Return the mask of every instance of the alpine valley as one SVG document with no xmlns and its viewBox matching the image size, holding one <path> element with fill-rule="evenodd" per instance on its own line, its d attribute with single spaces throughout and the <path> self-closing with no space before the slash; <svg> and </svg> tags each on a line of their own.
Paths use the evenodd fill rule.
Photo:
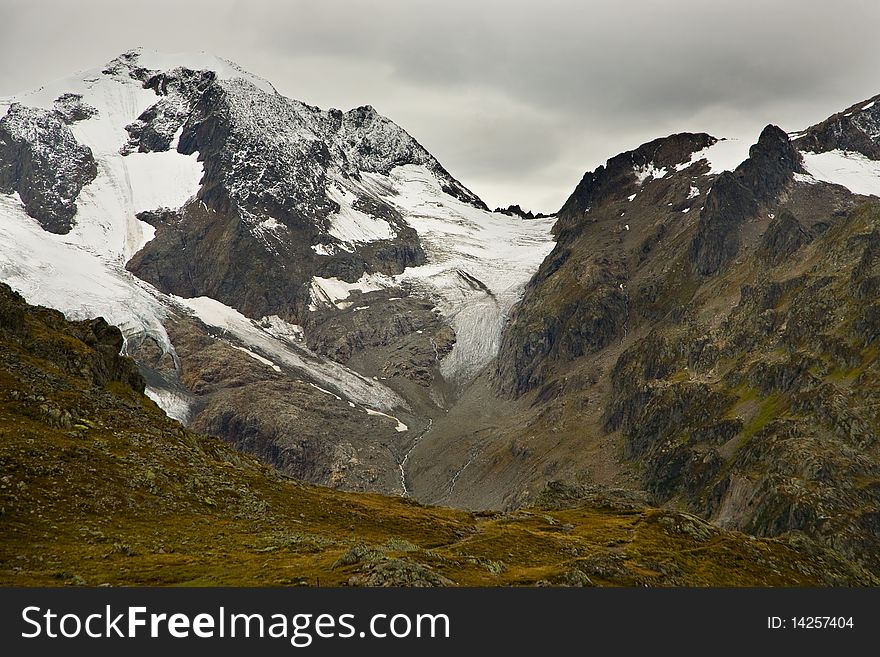
<svg viewBox="0 0 880 657">
<path fill-rule="evenodd" d="M 751 143 L 700 133 L 677 133 L 644 144 L 587 173 L 555 216 L 489 208 L 404 130 L 369 107 L 326 111 L 280 95 L 269 82 L 214 56 L 134 50 L 94 69 L 0 101 L 0 468 L 0 583 L 406 584 L 845 585 L 880 582 L 880 95 L 794 134 L 769 124 Z"/>
</svg>

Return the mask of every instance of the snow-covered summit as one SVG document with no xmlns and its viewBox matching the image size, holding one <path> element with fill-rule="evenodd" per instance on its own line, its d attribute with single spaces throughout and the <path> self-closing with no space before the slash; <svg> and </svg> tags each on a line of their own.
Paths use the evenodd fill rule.
<svg viewBox="0 0 880 657">
<path fill-rule="evenodd" d="M 268 316 L 292 324 L 305 314 L 314 319 L 324 311 L 312 304 L 313 291 L 329 281 L 346 290 L 400 288 L 399 293 L 430 301 L 459 335 L 454 350 L 443 362 L 443 373 L 455 379 L 470 378 L 494 356 L 505 315 L 552 244 L 551 219 L 532 221 L 488 212 L 480 199 L 457 181 L 415 138 L 369 105 L 346 111 L 321 109 L 283 96 L 268 82 L 229 61 L 203 53 L 166 55 L 139 49 L 122 54 L 105 64 L 0 102 L 0 116 L 22 143 L 49 146 L 41 171 L 42 180 L 63 181 L 77 154 L 93 163 L 93 176 L 79 176 L 80 188 L 69 185 L 58 193 L 73 208 L 67 232 L 50 235 L 34 218 L 23 186 L 0 189 L 0 276 L 34 303 L 50 306 L 78 318 L 102 315 L 122 328 L 130 345 L 151 337 L 165 352 L 175 353 L 165 325 L 174 314 L 194 314 L 209 325 L 215 320 L 200 311 L 218 303 L 241 319 L 227 337 L 253 351 L 286 363 L 359 404 L 387 410 L 402 402 L 379 382 L 364 384 L 358 374 L 335 364 L 321 364 L 316 354 L 278 356 L 306 348 L 265 332 L 258 320 Z M 0 166 L 15 162 L 19 151 L 0 151 Z M 202 305 L 183 302 L 182 297 L 208 299 Z"/>
<path fill-rule="evenodd" d="M 124 59 L 151 71 L 168 71 L 178 68 L 185 68 L 196 71 L 202 70 L 214 72 L 220 80 L 232 80 L 239 79 L 244 80 L 266 93 L 278 93 L 274 86 L 268 81 L 261 77 L 247 71 L 233 61 L 204 52 L 186 52 L 166 54 L 157 51 L 138 48 L 123 55 L 113 61 Z"/>
</svg>

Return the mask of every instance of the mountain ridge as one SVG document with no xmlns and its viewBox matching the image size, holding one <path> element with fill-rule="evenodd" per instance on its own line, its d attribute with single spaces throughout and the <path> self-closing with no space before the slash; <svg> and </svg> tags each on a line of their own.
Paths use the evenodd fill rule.
<svg viewBox="0 0 880 657">
<path fill-rule="evenodd" d="M 759 540 L 717 529 L 689 515 L 653 509 L 634 496 L 551 486 L 539 507 L 508 514 L 472 514 L 456 510 L 425 507 L 398 497 L 346 493 L 293 481 L 214 438 L 199 435 L 168 419 L 141 391 L 144 385 L 133 360 L 118 354 L 123 334 L 100 319 L 69 323 L 55 310 L 31 306 L 0 282 L 0 529 L 0 582 L 7 586 L 110 585 L 288 586 L 713 585 L 844 585 L 877 583 L 870 575 L 804 539 Z"/>
<path fill-rule="evenodd" d="M 490 212 L 404 130 L 366 106 L 343 113 L 284 98 L 268 83 L 223 60 L 204 55 L 164 56 L 141 51 L 123 54 L 106 65 L 17 98 L 49 113 L 94 155 L 98 176 L 80 191 L 69 231 L 56 240 L 29 221 L 16 195 L 2 196 L 5 242 L 2 276 L 30 298 L 77 316 L 103 315 L 124 329 L 126 353 L 136 356 L 149 383 L 148 393 L 176 417 L 212 432 L 308 480 L 358 489 L 397 490 L 398 464 L 412 439 L 495 354 L 506 312 L 549 243 L 552 219 L 530 220 Z M 238 365 L 243 353 L 261 365 L 244 378 Z M 293 395 L 301 402 L 297 413 L 286 411 L 282 400 Z M 375 431 L 375 440 L 356 435 L 365 426 Z M 467 313 L 458 312 L 462 300 L 474 303 Z M 15 151 L 4 156 L 14 166 L 20 159 Z M 48 181 L 57 167 L 45 165 Z"/>
<path fill-rule="evenodd" d="M 195 68 L 143 53 L 128 53 L 100 71 L 32 96 L 41 116 L 51 115 L 61 155 L 37 159 L 40 181 L 87 146 L 98 174 L 88 182 L 89 165 L 73 167 L 76 209 L 68 233 L 50 232 L 28 217 L 27 201 L 7 182 L 0 197 L 0 274 L 29 298 L 84 316 L 104 315 L 123 330 L 125 352 L 137 358 L 150 396 L 187 423 L 306 481 L 359 491 L 377 491 L 472 509 L 515 509 L 535 502 L 552 482 L 643 491 L 650 503 L 687 511 L 719 526 L 766 538 L 801 533 L 876 574 L 878 479 L 876 392 L 876 266 L 880 169 L 875 101 L 867 100 L 791 136 L 769 124 L 751 145 L 702 133 L 674 133 L 615 156 L 583 178 L 556 216 L 531 216 L 515 207 L 492 214 L 410 136 L 368 107 L 327 112 L 281 96 L 269 84 L 219 60 L 194 59 Z M 22 140 L 0 152 L 0 171 L 20 172 L 31 142 Z M 63 230 L 71 205 L 42 203 Z M 44 194 L 72 200 L 49 185 Z"/>
</svg>

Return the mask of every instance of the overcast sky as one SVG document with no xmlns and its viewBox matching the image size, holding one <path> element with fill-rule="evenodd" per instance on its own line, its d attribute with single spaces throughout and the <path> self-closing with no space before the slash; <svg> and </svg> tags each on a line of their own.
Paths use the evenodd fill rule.
<svg viewBox="0 0 880 657">
<path fill-rule="evenodd" d="M 762 127 L 771 121 L 790 131 L 812 124 L 858 101 L 880 93 L 880 3 L 875 0 L 740 0 L 721 3 L 713 0 L 373 0 L 213 0 L 209 1 L 159 0 L 0 0 L 0 95 L 9 95 L 102 63 L 137 45 L 168 52 L 205 51 L 228 58 L 272 82 L 281 93 L 319 106 L 346 109 L 367 103 L 408 130 L 458 178 L 492 206 L 514 203 L 545 212 L 558 209 L 583 174 L 611 156 L 657 136 L 687 130 L 754 140 Z"/>
</svg>

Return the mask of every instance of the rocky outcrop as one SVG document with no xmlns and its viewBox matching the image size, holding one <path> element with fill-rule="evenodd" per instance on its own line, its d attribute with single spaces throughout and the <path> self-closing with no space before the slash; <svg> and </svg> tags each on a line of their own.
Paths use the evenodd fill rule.
<svg viewBox="0 0 880 657">
<path fill-rule="evenodd" d="M 483 203 L 459 184 L 408 134 L 367 106 L 344 113 L 334 110 L 328 112 L 261 90 L 243 79 L 217 80 L 213 73 L 177 69 L 147 77 L 144 84 L 161 98 L 129 127 L 129 150 L 167 150 L 174 135 L 181 131 L 177 149 L 184 154 L 198 152 L 205 171 L 197 201 L 158 225 L 156 238 L 128 263 L 129 270 L 167 292 L 185 296 L 209 295 L 255 318 L 273 314 L 302 322 L 312 276 L 334 277 L 352 283 L 366 273 L 398 274 L 406 267 L 424 263 L 425 257 L 416 232 L 361 179 L 364 173 L 385 173 L 402 164 L 421 164 L 436 172 L 448 192 L 476 206 Z M 365 216 L 390 236 L 347 236 L 333 224 L 337 214 Z"/>
<path fill-rule="evenodd" d="M 348 586 L 395 587 L 423 587 L 454 586 L 455 582 L 437 573 L 428 566 L 405 559 L 390 559 L 386 558 L 374 560 L 363 566 L 348 581 Z"/>
<path fill-rule="evenodd" d="M 513 204 L 504 209 L 500 207 L 495 209 L 494 212 L 504 214 L 511 216 L 517 216 L 526 219 L 545 218 L 551 216 L 543 213 L 535 213 L 530 210 L 523 210 L 519 204 Z"/>
<path fill-rule="evenodd" d="M 76 200 L 82 188 L 97 176 L 97 166 L 90 149 L 79 144 L 65 121 L 80 116 L 75 102 L 69 103 L 67 99 L 59 99 L 66 114 L 14 104 L 0 121 L 0 193 L 18 192 L 28 214 L 39 222 L 46 231 L 62 234 L 69 232 L 73 226 L 76 212 Z"/>
<path fill-rule="evenodd" d="M 820 153 L 836 149 L 840 150 L 860 153 L 871 159 L 880 160 L 880 94 L 865 101 L 860 102 L 843 111 L 838 113 L 798 134 L 793 141 L 795 147 L 801 150 Z"/>
<path fill-rule="evenodd" d="M 455 333 L 443 320 L 433 304 L 415 299 L 400 296 L 401 290 L 393 290 L 354 295 L 344 308 L 327 307 L 308 314 L 304 328 L 308 347 L 346 365 L 354 360 L 371 371 L 380 371 L 383 378 L 402 376 L 424 386 L 439 378 L 440 360 L 450 352 L 455 342 Z"/>
<path fill-rule="evenodd" d="M 804 228 L 793 214 L 788 211 L 784 211 L 772 220 L 763 238 L 763 250 L 766 258 L 773 264 L 778 264 L 812 240 L 812 236 Z"/>
<path fill-rule="evenodd" d="M 160 152 L 169 150 L 176 133 L 182 128 L 194 106 L 201 96 L 216 79 L 216 74 L 211 71 L 194 71 L 184 68 L 178 68 L 171 71 L 157 73 L 148 77 L 144 82 L 145 88 L 154 90 L 159 97 L 158 101 L 142 113 L 136 121 L 125 127 L 129 135 L 128 143 L 121 148 L 122 153 L 139 152 Z"/>
<path fill-rule="evenodd" d="M 711 188 L 700 216 L 697 233 L 692 242 L 690 257 L 696 271 L 703 276 L 713 275 L 733 260 L 739 252 L 742 224 L 757 214 L 759 206 L 775 200 L 796 172 L 803 172 L 798 154 L 783 131 L 771 124 L 764 129 L 757 143 L 751 147 L 749 157 L 732 172 L 725 172 L 720 175 Z"/>
<path fill-rule="evenodd" d="M 696 271 L 703 275 L 715 274 L 720 268 L 734 259 L 738 252 L 740 244 L 739 231 L 743 222 L 757 213 L 758 207 L 753 195 L 740 183 L 733 172 L 723 172 L 712 187 L 701 215 L 698 231 L 691 246 L 691 257 Z"/>
<path fill-rule="evenodd" d="M 750 191 L 756 202 L 765 204 L 775 200 L 791 180 L 794 173 L 804 173 L 801 163 L 801 157 L 790 141 L 786 133 L 774 125 L 768 125 L 762 131 L 757 142 L 749 149 L 749 157 L 734 170 L 734 174 L 742 185 Z"/>
<path fill-rule="evenodd" d="M 634 309 L 629 281 L 635 268 L 644 263 L 657 242 L 664 239 L 668 229 L 652 208 L 655 203 L 668 210 L 671 221 L 679 221 L 697 199 L 691 192 L 689 161 L 694 153 L 715 143 L 716 139 L 706 134 L 681 133 L 649 142 L 634 150 L 616 156 L 592 172 L 587 173 L 559 212 L 555 227 L 558 243 L 527 286 L 521 303 L 514 308 L 509 325 L 503 337 L 496 370 L 498 386 L 504 394 L 516 397 L 541 385 L 558 365 L 606 348 L 625 333 Z M 644 204 L 631 202 L 638 196 L 645 197 Z"/>
<path fill-rule="evenodd" d="M 666 171 L 687 162 L 691 155 L 715 143 L 717 139 L 705 133 L 679 133 L 648 142 L 631 151 L 624 152 L 612 158 L 592 172 L 587 172 L 557 214 L 558 221 L 554 229 L 561 243 L 568 242 L 577 236 L 590 218 L 584 217 L 595 207 L 612 200 L 623 200 L 641 185 L 638 175 L 652 170 L 657 172 Z"/>
<path fill-rule="evenodd" d="M 73 93 L 64 93 L 54 101 L 54 106 L 55 112 L 61 116 L 65 123 L 70 124 L 89 119 L 98 113 L 97 109 L 84 102 L 81 94 Z"/>
<path fill-rule="evenodd" d="M 118 328 L 110 325 L 102 318 L 73 322 L 67 321 L 62 313 L 51 309 L 29 306 L 21 296 L 4 283 L 0 283 L 0 337 L 17 344 L 35 356 L 51 362 L 66 375 L 83 378 L 91 385 L 102 387 L 111 382 L 118 382 L 139 393 L 144 391 L 145 385 L 135 362 L 130 358 L 120 355 L 123 347 L 123 336 Z"/>
</svg>

